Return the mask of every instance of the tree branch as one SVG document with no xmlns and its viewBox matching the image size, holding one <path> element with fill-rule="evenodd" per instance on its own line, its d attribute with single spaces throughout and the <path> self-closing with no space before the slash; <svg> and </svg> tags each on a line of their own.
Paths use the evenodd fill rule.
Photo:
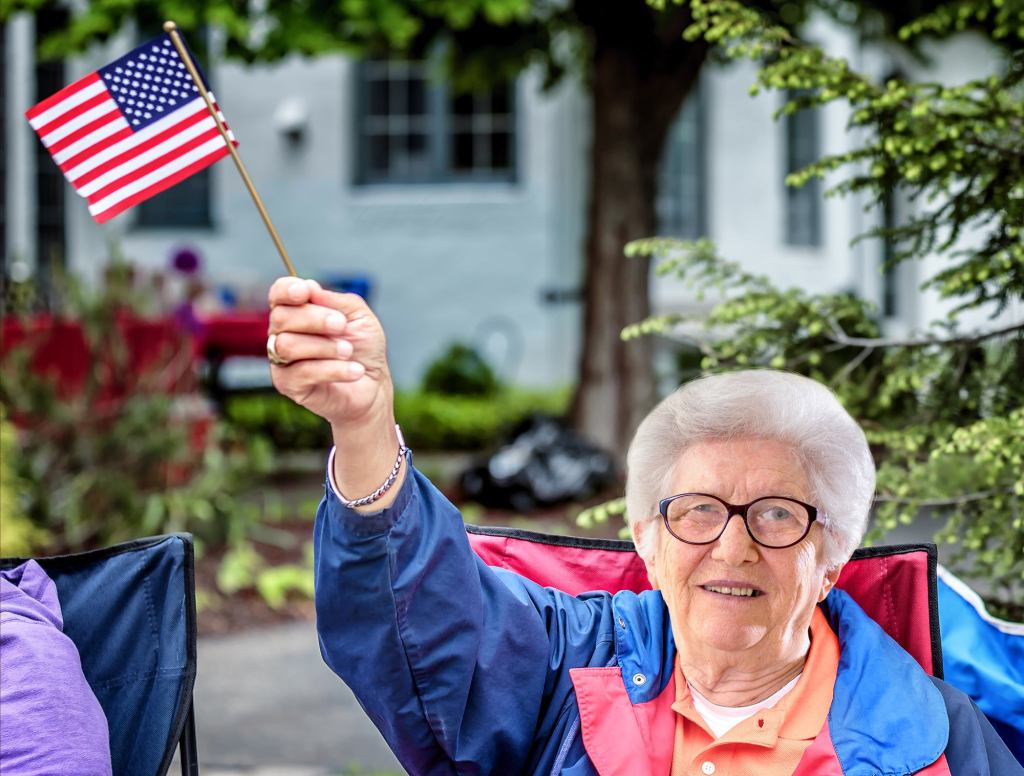
<svg viewBox="0 0 1024 776">
<path fill-rule="evenodd" d="M 956 497 L 933 499 L 918 499 L 903 497 L 876 495 L 873 500 L 875 504 L 887 503 L 912 504 L 921 507 L 957 506 L 990 498 L 995 495 L 1011 492 L 1008 490 L 988 490 L 964 494 Z"/>
<path fill-rule="evenodd" d="M 828 321 L 832 331 L 830 339 L 845 346 L 872 349 L 894 347 L 905 347 L 910 348 L 937 345 L 971 344 L 980 342 L 1015 332 L 1024 330 L 1024 321 L 1018 321 L 1001 328 L 985 331 L 981 331 L 962 336 L 946 338 L 940 337 L 925 337 L 916 339 L 886 338 L 870 338 L 852 337 L 846 334 L 836 322 Z"/>
</svg>

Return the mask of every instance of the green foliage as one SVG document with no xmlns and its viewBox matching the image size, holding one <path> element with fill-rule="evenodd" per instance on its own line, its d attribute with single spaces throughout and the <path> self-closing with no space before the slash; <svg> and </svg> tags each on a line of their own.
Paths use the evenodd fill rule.
<svg viewBox="0 0 1024 776">
<path fill-rule="evenodd" d="M 224 405 L 223 414 L 225 421 L 240 433 L 250 438 L 262 437 L 270 441 L 275 449 L 284 451 L 303 450 L 327 450 L 331 444 L 330 428 L 322 419 L 285 397 L 275 393 L 262 394 L 243 394 L 230 396 Z"/>
<path fill-rule="evenodd" d="M 491 397 L 465 396 L 450 396 L 428 393 L 397 392 L 395 398 L 395 413 L 407 442 L 413 449 L 440 450 L 474 450 L 487 448 L 497 444 L 505 433 L 531 415 L 537 413 L 562 415 L 568 406 L 568 391 L 532 391 L 513 389 L 506 389 Z"/>
<path fill-rule="evenodd" d="M 16 470 L 15 461 L 17 447 L 15 427 L 7 420 L 4 406 L 0 403 L 0 557 L 23 557 L 31 555 L 37 548 L 43 546 L 47 539 L 46 533 L 31 522 L 24 513 L 24 507 L 28 486 Z"/>
<path fill-rule="evenodd" d="M 926 336 L 882 338 L 872 305 L 846 294 L 812 294 L 796 288 L 783 289 L 719 256 L 710 241 L 639 240 L 626 247 L 627 256 L 656 258 L 658 274 L 674 277 L 715 304 L 702 321 L 708 332 L 689 341 L 703 352 L 702 369 L 715 370 L 769 366 L 804 373 L 831 386 L 865 429 L 879 464 L 877 511 L 870 538 L 877 539 L 896 526 L 927 514 L 940 520 L 937 540 L 954 546 L 946 562 L 963 565 L 959 572 L 986 579 L 995 589 L 994 611 L 1024 620 L 1024 414 L 1024 321 L 994 324 L 987 330 L 966 332 L 958 326 L 959 313 L 973 308 L 996 316 L 1020 301 L 1024 290 L 1024 104 L 1021 80 L 1024 76 L 1024 5 L 974 1 L 949 5 L 904 27 L 900 36 L 909 41 L 924 33 L 947 34 L 968 25 L 985 27 L 1004 51 L 992 76 L 956 85 L 891 81 L 881 85 L 852 70 L 849 64 L 799 40 L 752 9 L 732 0 L 691 0 L 694 22 L 685 34 L 692 39 L 703 36 L 731 58 L 749 58 L 761 64 L 753 91 L 776 90 L 799 94 L 778 115 L 844 101 L 863 144 L 848 153 L 829 156 L 786 178 L 789 185 L 800 186 L 814 176 L 841 175 L 830 194 L 858 194 L 874 209 L 897 191 L 915 203 L 914 213 L 899 228 L 862 235 L 891 239 L 898 247 L 892 263 L 938 255 L 946 264 L 923 284 L 952 303 L 948 319 L 937 322 Z M 675 333 L 683 316 L 661 316 L 626 327 L 622 337 Z M 612 509 L 583 515 L 586 520 L 606 520 Z"/>
<path fill-rule="evenodd" d="M 423 378 L 422 387 L 423 392 L 440 394 L 450 396 L 494 396 L 500 387 L 497 377 L 490 366 L 474 347 L 461 343 L 453 343 L 444 352 L 428 365 Z"/>
<path fill-rule="evenodd" d="M 943 562 L 963 565 L 959 572 L 985 579 L 997 589 L 994 611 L 1024 620 L 1019 601 L 1024 600 L 1024 388 L 1024 321 L 973 334 L 958 334 L 953 322 L 944 322 L 932 336 L 904 340 L 880 338 L 871 305 L 847 295 L 811 294 L 796 288 L 782 289 L 718 256 L 708 240 L 692 243 L 658 238 L 630 243 L 626 255 L 657 258 L 657 272 L 674 276 L 694 290 L 697 296 L 712 295 L 718 300 L 701 320 L 708 334 L 695 341 L 703 353 L 702 369 L 716 371 L 764 366 L 800 372 L 828 384 L 865 429 L 879 464 L 877 510 L 869 540 L 877 540 L 898 525 L 928 514 L 943 521 L 935 540 L 951 545 L 952 554 Z M 656 332 L 671 336 L 684 316 L 664 316 L 633 325 L 623 332 L 624 339 Z M 618 510 L 614 504 L 580 516 L 585 521 L 602 521 Z"/>
<path fill-rule="evenodd" d="M 406 441 L 414 450 L 477 450 L 496 445 L 503 434 L 533 413 L 563 414 L 568 404 L 568 390 L 540 391 L 505 389 L 492 396 L 451 396 L 426 392 L 397 391 L 395 398 L 395 411 Z M 324 450 L 331 444 L 329 429 L 321 419 L 281 395 L 239 396 L 230 398 L 226 407 L 226 420 L 239 433 L 249 438 L 268 437 L 278 449 L 293 450 L 297 449 Z"/>
<path fill-rule="evenodd" d="M 250 543 L 242 542 L 231 548 L 218 567 L 217 586 L 222 593 L 231 595 L 247 589 L 255 589 L 271 608 L 280 609 L 287 603 L 289 596 L 294 595 L 311 600 L 314 594 L 313 551 L 311 542 L 305 545 L 303 564 L 287 564 L 269 565 Z"/>
<path fill-rule="evenodd" d="M 250 492 L 254 477 L 270 469 L 271 451 L 265 442 L 245 440 L 212 420 L 194 395 L 173 395 L 165 386 L 169 370 L 189 367 L 190 359 L 179 360 L 173 352 L 136 372 L 138 365 L 129 363 L 129 351 L 120 319 L 126 312 L 128 273 L 108 271 L 106 285 L 94 295 L 69 285 L 63 291 L 66 313 L 80 322 L 91 357 L 90 368 L 81 389 L 69 396 L 62 395 L 52 375 L 40 375 L 30 366 L 33 342 L 12 349 L 0 363 L 0 400 L 18 427 L 11 447 L 4 451 L 5 466 L 10 466 L 12 480 L 4 480 L 3 502 L 15 507 L 34 527 L 33 553 L 75 551 L 165 531 L 191 531 L 199 544 L 238 542 L 260 518 L 265 505 L 239 496 Z"/>
<path fill-rule="evenodd" d="M 164 19 L 173 19 L 188 36 L 207 26 L 219 29 L 227 55 L 247 61 L 274 61 L 290 55 L 316 56 L 333 53 L 376 56 L 402 50 L 420 58 L 441 45 L 446 71 L 467 89 L 505 81 L 534 61 L 546 66 L 551 82 L 579 61 L 579 45 L 566 38 L 576 19 L 572 9 L 561 4 L 537 3 L 526 0 L 432 0 L 424 3 L 405 0 L 267 0 L 256 7 L 245 4 L 199 0 L 94 0 L 75 9 L 66 28 L 56 31 L 44 41 L 40 52 L 46 58 L 60 58 L 110 38 L 133 23 L 142 29 L 155 29 Z M 0 22 L 20 11 L 34 11 L 62 5 L 54 0 L 0 0 Z M 635 0 L 640 11 L 645 10 L 642 0 Z"/>
<path fill-rule="evenodd" d="M 867 139 L 855 150 L 826 157 L 787 177 L 787 184 L 796 186 L 839 170 L 847 174 L 829 190 L 830 195 L 859 193 L 877 205 L 897 191 L 917 206 L 906 222 L 890 232 L 878 229 L 863 236 L 887 236 L 898 245 L 893 262 L 937 253 L 951 260 L 945 268 L 926 281 L 925 286 L 958 303 L 951 314 L 992 304 L 998 312 L 1024 293 L 1024 113 L 1024 8 L 1017 2 L 974 0 L 946 5 L 900 29 L 899 37 L 910 44 L 924 34 L 949 34 L 967 26 L 988 25 L 993 48 L 993 75 L 959 84 L 913 83 L 894 79 L 881 84 L 853 70 L 845 59 L 829 56 L 823 49 L 804 43 L 751 8 L 733 0 L 691 0 L 694 22 L 684 34 L 690 41 L 703 37 L 733 59 L 749 59 L 762 64 L 751 93 L 769 89 L 798 94 L 778 111 L 782 114 L 843 102 L 850 112 L 849 128 Z M 975 228 L 981 228 L 981 239 L 964 239 Z"/>
</svg>

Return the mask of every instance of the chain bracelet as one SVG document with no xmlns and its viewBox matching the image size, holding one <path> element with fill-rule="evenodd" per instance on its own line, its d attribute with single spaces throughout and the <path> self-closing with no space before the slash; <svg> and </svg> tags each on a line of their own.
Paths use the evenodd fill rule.
<svg viewBox="0 0 1024 776">
<path fill-rule="evenodd" d="M 349 508 L 355 508 L 368 505 L 380 499 L 394 484 L 398 477 L 402 463 L 410 449 L 405 444 L 400 427 L 396 423 L 395 427 L 399 443 L 399 448 L 395 463 L 389 475 L 377 489 L 367 496 L 351 501 L 344 501 L 344 505 Z"/>
</svg>

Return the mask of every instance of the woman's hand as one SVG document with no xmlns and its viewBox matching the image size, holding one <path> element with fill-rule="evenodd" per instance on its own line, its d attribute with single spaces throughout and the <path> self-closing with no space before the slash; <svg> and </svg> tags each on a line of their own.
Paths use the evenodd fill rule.
<svg viewBox="0 0 1024 776">
<path fill-rule="evenodd" d="M 338 490 L 350 501 L 367 495 L 376 490 L 392 470 L 399 447 L 393 411 L 393 386 L 386 358 L 386 339 L 380 323 L 361 297 L 353 294 L 342 294 L 322 289 L 315 281 L 289 277 L 277 279 L 269 291 L 270 317 L 269 334 L 277 334 L 274 349 L 287 364 L 270 366 L 275 389 L 331 423 L 336 450 L 333 473 Z M 398 479 L 386 495 L 360 511 L 371 511 L 387 507 L 393 500 L 405 475 L 404 466 Z"/>
<path fill-rule="evenodd" d="M 269 334 L 276 334 L 275 351 L 288 364 L 271 366 L 273 382 L 278 391 L 330 422 L 333 428 L 347 428 L 374 421 L 391 413 L 393 389 L 386 359 L 386 341 L 382 327 L 363 299 L 356 295 L 323 290 L 315 281 L 286 277 L 276 280 L 269 291 L 270 319 Z"/>
</svg>

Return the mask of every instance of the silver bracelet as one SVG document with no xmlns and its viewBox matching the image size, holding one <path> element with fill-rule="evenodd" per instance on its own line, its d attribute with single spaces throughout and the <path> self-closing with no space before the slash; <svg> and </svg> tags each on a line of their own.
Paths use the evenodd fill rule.
<svg viewBox="0 0 1024 776">
<path fill-rule="evenodd" d="M 402 463 L 409 450 L 405 443 L 400 427 L 396 423 L 395 428 L 398 437 L 399 447 L 395 463 L 389 475 L 377 489 L 367 496 L 351 501 L 342 501 L 347 508 L 354 508 L 368 505 L 380 499 L 394 484 L 398 477 Z"/>
</svg>

